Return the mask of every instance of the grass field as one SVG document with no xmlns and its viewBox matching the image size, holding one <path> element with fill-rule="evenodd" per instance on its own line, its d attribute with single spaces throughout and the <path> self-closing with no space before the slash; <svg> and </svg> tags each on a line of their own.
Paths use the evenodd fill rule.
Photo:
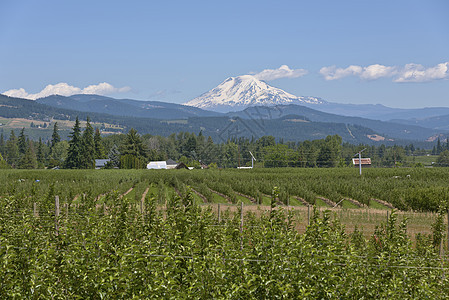
<svg viewBox="0 0 449 300">
<path fill-rule="evenodd" d="M 408 163 L 415 164 L 420 163 L 424 165 L 425 166 L 432 166 L 437 162 L 438 156 L 439 155 L 424 155 L 422 156 L 407 156 L 406 162 L 407 161 Z"/>
</svg>

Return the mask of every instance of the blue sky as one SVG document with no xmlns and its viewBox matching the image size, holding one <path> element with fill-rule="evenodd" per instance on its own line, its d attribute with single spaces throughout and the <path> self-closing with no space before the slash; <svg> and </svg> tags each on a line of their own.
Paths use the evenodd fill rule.
<svg viewBox="0 0 449 300">
<path fill-rule="evenodd" d="M 212 1 L 36 1 L 0 0 L 0 91 L 30 96 L 58 91 L 65 93 L 95 92 L 116 97 L 181 103 L 190 100 L 214 87 L 230 76 L 259 73 L 264 70 L 283 76 L 266 77 L 268 83 L 298 96 L 316 96 L 332 102 L 361 104 L 366 103 L 379 103 L 393 107 L 449 106 L 449 0 L 405 1 Z M 282 64 L 300 72 L 275 72 Z"/>
</svg>

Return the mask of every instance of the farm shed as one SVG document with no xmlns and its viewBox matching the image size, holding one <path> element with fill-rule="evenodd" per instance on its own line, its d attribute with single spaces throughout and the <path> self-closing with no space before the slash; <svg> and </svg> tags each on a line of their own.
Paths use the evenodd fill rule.
<svg viewBox="0 0 449 300">
<path fill-rule="evenodd" d="M 153 161 L 147 164 L 147 169 L 167 169 L 167 166 L 166 161 Z"/>
<path fill-rule="evenodd" d="M 166 161 L 151 161 L 151 162 L 147 164 L 147 169 L 175 169 L 177 166 L 178 165 L 174 160 L 170 159 Z"/>
<path fill-rule="evenodd" d="M 369 158 L 361 158 L 361 164 L 362 168 L 371 167 L 371 159 Z M 352 160 L 353 164 L 355 167 L 359 167 L 359 159 L 357 158 L 353 158 Z"/>
<path fill-rule="evenodd" d="M 182 162 L 178 164 L 175 168 L 176 169 L 188 169 L 189 171 L 189 168 Z"/>
<path fill-rule="evenodd" d="M 175 169 L 178 164 L 176 163 L 177 162 L 171 159 L 168 159 L 166 162 L 167 169 Z"/>
<path fill-rule="evenodd" d="M 107 163 L 108 161 L 109 163 L 110 159 L 95 159 L 95 169 L 100 169 L 105 167 Z"/>
</svg>

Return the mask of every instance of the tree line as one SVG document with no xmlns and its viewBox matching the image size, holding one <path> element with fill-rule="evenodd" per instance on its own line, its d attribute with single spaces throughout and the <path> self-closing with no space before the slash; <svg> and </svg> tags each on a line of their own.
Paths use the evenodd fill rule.
<svg viewBox="0 0 449 300">
<path fill-rule="evenodd" d="M 411 166 L 406 157 L 412 155 L 425 155 L 437 151 L 439 156 L 437 165 L 449 167 L 449 144 L 440 142 L 432 152 L 409 145 L 405 146 L 391 146 L 355 145 L 343 142 L 339 135 L 328 136 L 323 139 L 301 141 L 297 142 L 277 140 L 272 136 L 263 136 L 259 138 L 232 137 L 220 143 L 215 143 L 210 136 L 204 136 L 201 131 L 197 134 L 186 132 L 173 133 L 167 137 L 147 134 L 141 135 L 133 128 L 126 134 L 111 135 L 102 137 L 99 128 L 93 128 L 88 117 L 85 128 L 81 128 L 79 120 L 77 117 L 68 140 L 62 140 L 58 132 L 58 122 L 54 123 L 52 137 L 47 141 L 34 141 L 28 138 L 24 127 L 17 137 L 12 130 L 7 140 L 1 132 L 0 139 L 0 168 L 21 168 L 26 169 L 47 168 L 94 169 L 96 159 L 109 159 L 106 168 L 145 168 L 149 161 L 160 161 L 170 159 L 195 167 L 205 166 L 231 168 L 242 166 L 251 166 L 251 153 L 255 155 L 257 165 L 267 167 L 339 167 L 350 166 L 355 153 L 365 148 L 364 157 L 371 157 L 373 166 L 380 167 Z"/>
</svg>

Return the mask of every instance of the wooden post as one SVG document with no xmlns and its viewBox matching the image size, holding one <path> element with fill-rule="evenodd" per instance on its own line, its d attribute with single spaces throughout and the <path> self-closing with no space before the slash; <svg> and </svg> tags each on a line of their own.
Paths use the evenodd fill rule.
<svg viewBox="0 0 449 300">
<path fill-rule="evenodd" d="M 106 212 L 106 205 L 107 204 L 103 203 L 103 207 L 104 215 L 108 214 Z"/>
<path fill-rule="evenodd" d="M 221 221 L 221 214 L 220 207 L 220 203 L 218 203 L 217 206 L 218 219 L 218 223 L 222 222 Z"/>
<path fill-rule="evenodd" d="M 308 205 L 307 218 L 308 216 L 308 225 L 310 225 L 310 205 Z"/>
<path fill-rule="evenodd" d="M 60 235 L 59 234 L 59 217 L 60 211 L 59 200 L 59 196 L 55 196 L 55 224 L 56 236 Z"/>
<path fill-rule="evenodd" d="M 142 215 L 144 212 L 144 198 L 142 198 L 140 202 L 140 211 Z"/>
<path fill-rule="evenodd" d="M 67 203 L 65 203 L 66 213 L 66 217 L 68 220 L 69 208 L 69 204 Z"/>
<path fill-rule="evenodd" d="M 448 216 L 448 237 L 447 235 L 448 243 L 448 252 L 449 250 L 449 209 L 447 210 Z"/>
<path fill-rule="evenodd" d="M 37 213 L 37 205 L 35 201 L 33 204 L 33 214 L 36 218 L 38 216 Z"/>
<path fill-rule="evenodd" d="M 241 202 L 241 221 L 240 225 L 241 239 L 241 250 L 243 250 L 243 202 Z"/>
<path fill-rule="evenodd" d="M 240 228 L 241 226 L 241 231 L 243 231 L 243 202 L 241 202 L 241 225 Z"/>
</svg>

